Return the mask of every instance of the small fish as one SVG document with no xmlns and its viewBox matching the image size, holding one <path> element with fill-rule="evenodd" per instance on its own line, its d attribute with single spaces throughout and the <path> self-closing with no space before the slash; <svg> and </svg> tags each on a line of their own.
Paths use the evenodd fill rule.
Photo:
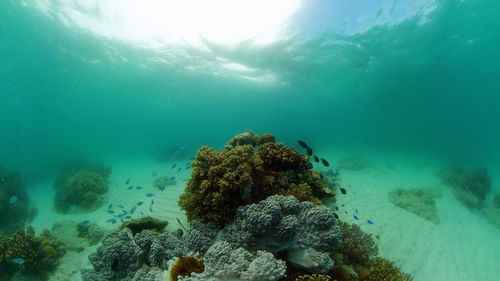
<svg viewBox="0 0 500 281">
<path fill-rule="evenodd" d="M 163 186 L 158 186 L 158 188 L 160 191 L 164 191 L 165 190 L 165 186 L 161 185 Z"/>
<path fill-rule="evenodd" d="M 368 220 L 366 221 L 370 224 L 374 224 L 374 222 L 370 220 Z"/>
<path fill-rule="evenodd" d="M 123 209 L 124 207 L 124 206 L 120 204 L 119 206 L 118 204 L 118 207 Z"/>
<path fill-rule="evenodd" d="M 172 164 L 174 165 L 170 168 L 173 169 L 176 167 L 176 164 Z"/>
<path fill-rule="evenodd" d="M 177 178 L 175 176 L 171 176 L 169 179 L 169 181 L 173 181 Z"/>
<path fill-rule="evenodd" d="M 143 188 L 142 186 L 136 186 L 136 190 L 139 190 Z"/>
<path fill-rule="evenodd" d="M 68 211 L 72 211 L 76 209 L 76 205 L 74 204 L 70 204 L 72 205 L 68 206 Z"/>
<path fill-rule="evenodd" d="M 354 219 L 359 220 L 359 218 L 355 215 L 353 215 Z"/>
<path fill-rule="evenodd" d="M 329 167 L 329 165 L 328 161 L 323 158 L 321 158 L 321 162 L 325 167 Z"/>
<path fill-rule="evenodd" d="M 339 219 L 339 216 L 335 213 L 333 213 L 335 218 L 338 219 Z"/>
<path fill-rule="evenodd" d="M 130 214 L 134 214 L 135 210 L 136 210 L 136 206 L 133 206 L 130 210 Z"/>
<path fill-rule="evenodd" d="M 378 239 L 380 239 L 380 236 L 377 234 L 374 236 Z"/>
<path fill-rule="evenodd" d="M 114 223 L 116 223 L 116 219 L 112 218 L 105 221 L 108 223 L 116 224 Z"/>
<path fill-rule="evenodd" d="M 127 219 L 131 219 L 131 217 L 132 216 L 128 215 L 124 217 Z"/>
<path fill-rule="evenodd" d="M 14 258 L 12 258 L 11 261 L 17 264 L 24 264 L 25 262 L 26 261 L 22 258 L 18 257 Z"/>
<path fill-rule="evenodd" d="M 10 197 L 8 201 L 10 205 L 11 204 L 15 204 L 17 202 L 18 198 L 16 195 L 14 195 Z"/>
<path fill-rule="evenodd" d="M 124 220 L 122 217 L 120 220 L 123 224 Z"/>
<path fill-rule="evenodd" d="M 151 201 L 151 207 L 153 205 L 155 201 L 154 200 L 153 198 Z"/>
<path fill-rule="evenodd" d="M 153 212 L 153 210 L 151 206 L 149 208 L 150 213 L 151 212 Z"/>
<path fill-rule="evenodd" d="M 119 213 L 121 214 L 115 215 L 115 217 L 119 218 L 125 215 L 123 213 Z"/>
<path fill-rule="evenodd" d="M 347 213 L 348 215 L 347 211 L 344 211 L 346 215 Z"/>
<path fill-rule="evenodd" d="M 111 204 L 109 204 L 108 207 L 108 209 L 111 209 L 113 205 Z"/>
<path fill-rule="evenodd" d="M 307 149 L 308 148 L 309 148 L 307 144 L 303 141 L 301 140 L 297 140 L 298 144 L 302 147 Z"/>
<path fill-rule="evenodd" d="M 88 220 L 83 220 L 81 223 L 81 225 L 86 226 L 90 224 L 90 221 Z"/>
<path fill-rule="evenodd" d="M 336 205 L 335 209 L 338 211 L 339 209 Z"/>
<path fill-rule="evenodd" d="M 346 195 L 346 189 L 341 187 L 340 190 L 342 194 Z"/>
<path fill-rule="evenodd" d="M 340 205 L 343 207 L 345 207 L 345 205 L 343 204 Z"/>
<path fill-rule="evenodd" d="M 130 185 L 128 188 L 128 190 L 130 190 L 134 188 L 134 186 Z"/>
<path fill-rule="evenodd" d="M 122 210 L 122 214 L 126 215 L 127 213 L 128 215 L 128 211 L 124 210 Z"/>
<path fill-rule="evenodd" d="M 152 193 L 147 193 L 146 196 L 148 197 L 152 197 L 155 195 Z"/>
<path fill-rule="evenodd" d="M 130 183 L 130 179 L 127 179 L 125 182 L 126 186 L 127 185 Z"/>
<path fill-rule="evenodd" d="M 308 156 L 312 156 L 313 152 L 314 151 L 310 148 L 307 148 L 307 154 Z"/>
<path fill-rule="evenodd" d="M 144 202 L 143 201 L 139 201 L 138 203 L 137 201 L 137 206 L 142 206 Z"/>
<path fill-rule="evenodd" d="M 355 212 L 358 213 L 359 213 L 357 208 L 356 210 L 355 208 Z"/>
<path fill-rule="evenodd" d="M 319 158 L 315 155 L 312 157 L 314 157 L 314 161 L 318 163 L 319 162 Z"/>
<path fill-rule="evenodd" d="M 110 214 L 114 214 L 116 212 L 114 210 L 108 209 L 106 212 Z"/>
<path fill-rule="evenodd" d="M 185 168 L 186 170 L 191 168 L 191 166 L 186 166 Z"/>
<path fill-rule="evenodd" d="M 189 166 L 191 165 L 191 162 L 188 162 L 184 165 Z"/>
<path fill-rule="evenodd" d="M 180 166 L 177 171 L 180 172 L 182 169 Z"/>
</svg>

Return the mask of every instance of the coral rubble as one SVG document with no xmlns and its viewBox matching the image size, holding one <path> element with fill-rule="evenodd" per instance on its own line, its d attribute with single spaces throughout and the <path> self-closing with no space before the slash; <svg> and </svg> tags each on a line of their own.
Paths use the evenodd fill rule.
<svg viewBox="0 0 500 281">
<path fill-rule="evenodd" d="M 431 196 L 426 193 L 421 189 L 415 188 L 410 189 L 399 189 L 392 191 L 388 193 L 388 199 L 391 203 L 400 208 L 404 209 L 417 215 L 435 224 L 439 224 L 440 220 L 434 200 Z"/>
<path fill-rule="evenodd" d="M 189 220 L 196 220 L 206 223 L 212 223 L 219 228 L 232 222 L 238 207 L 248 204 L 255 203 L 275 194 L 296 196 L 300 201 L 309 201 L 319 204 L 321 199 L 333 196 L 321 174 L 314 172 L 308 158 L 294 149 L 275 142 L 273 134 L 265 134 L 259 137 L 250 132 L 246 132 L 233 138 L 226 146 L 224 150 L 218 151 L 205 146 L 200 148 L 192 164 L 193 170 L 184 192 L 179 199 L 179 205 L 186 213 Z"/>
</svg>

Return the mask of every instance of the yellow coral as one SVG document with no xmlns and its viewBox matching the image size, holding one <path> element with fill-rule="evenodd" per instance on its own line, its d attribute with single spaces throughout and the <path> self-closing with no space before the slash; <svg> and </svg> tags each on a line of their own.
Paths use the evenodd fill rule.
<svg viewBox="0 0 500 281">
<path fill-rule="evenodd" d="M 399 267 L 398 267 L 391 261 L 387 259 L 378 257 L 371 260 L 369 264 L 369 271 L 365 277 L 359 279 L 362 281 L 411 281 L 412 279 L 411 275 L 401 272 Z"/>
</svg>

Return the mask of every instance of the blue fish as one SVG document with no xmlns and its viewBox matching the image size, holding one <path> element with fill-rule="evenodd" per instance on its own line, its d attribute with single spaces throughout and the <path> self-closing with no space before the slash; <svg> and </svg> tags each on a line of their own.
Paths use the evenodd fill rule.
<svg viewBox="0 0 500 281">
<path fill-rule="evenodd" d="M 127 185 L 130 183 L 130 179 L 127 179 L 125 182 L 126 186 Z"/>
<path fill-rule="evenodd" d="M 142 186 L 136 186 L 136 189 L 139 190 L 143 188 Z"/>
<path fill-rule="evenodd" d="M 85 220 L 81 222 L 81 226 L 82 225 L 86 226 L 90 224 L 90 221 L 89 220 Z"/>
<path fill-rule="evenodd" d="M 12 258 L 11 261 L 17 264 L 24 264 L 25 262 L 26 261 L 22 258 L 18 257 L 14 258 Z"/>
<path fill-rule="evenodd" d="M 340 205 L 343 207 L 345 207 L 345 205 L 343 204 Z"/>
<path fill-rule="evenodd" d="M 175 176 L 171 176 L 169 179 L 171 181 L 173 181 L 177 178 Z"/>
<path fill-rule="evenodd" d="M 155 195 L 152 193 L 147 193 L 146 196 L 148 197 L 152 197 Z"/>
<path fill-rule="evenodd" d="M 370 224 L 374 224 L 374 222 L 370 220 L 368 220 L 366 221 Z"/>
<path fill-rule="evenodd" d="M 130 190 L 134 188 L 134 186 L 130 185 L 128 188 L 128 190 Z"/>
<path fill-rule="evenodd" d="M 108 207 L 108 209 L 111 209 L 112 208 L 112 204 L 109 204 Z"/>
<path fill-rule="evenodd" d="M 185 168 L 186 170 L 191 168 L 191 166 L 186 166 Z"/>
<path fill-rule="evenodd" d="M 138 203 L 137 201 L 137 206 L 141 206 L 143 203 L 143 201 L 139 201 Z"/>
<path fill-rule="evenodd" d="M 125 218 L 130 219 L 132 218 L 130 217 L 132 216 L 128 215 L 126 216 L 125 217 Z"/>
<path fill-rule="evenodd" d="M 173 169 L 176 167 L 176 164 L 172 164 L 174 165 L 170 168 Z"/>
<path fill-rule="evenodd" d="M 123 213 L 119 213 L 121 214 L 115 215 L 115 217 L 119 218 L 125 215 Z"/>
<path fill-rule="evenodd" d="M 119 206 L 118 204 L 118 207 L 123 209 L 124 207 L 124 206 L 120 204 Z"/>
<path fill-rule="evenodd" d="M 105 221 L 108 223 L 116 224 L 114 223 L 116 223 L 116 219 L 112 218 Z"/>
<path fill-rule="evenodd" d="M 355 212 L 358 213 L 359 213 L 357 208 L 356 210 L 355 208 Z"/>
<path fill-rule="evenodd" d="M 151 212 L 153 212 L 153 210 L 151 206 L 149 208 L 150 213 Z"/>
<path fill-rule="evenodd" d="M 130 210 L 130 214 L 133 214 L 135 212 L 136 208 L 136 206 L 133 206 Z"/>
<path fill-rule="evenodd" d="M 14 195 L 10 197 L 8 201 L 10 204 L 15 204 L 17 202 L 18 198 L 16 195 Z"/>
<path fill-rule="evenodd" d="M 352 216 L 354 217 L 354 219 L 358 220 L 359 219 L 356 215 Z"/>
<path fill-rule="evenodd" d="M 161 185 L 163 186 L 158 186 L 158 188 L 160 191 L 164 191 L 165 190 L 165 186 Z"/>
<path fill-rule="evenodd" d="M 115 212 L 114 210 L 109 209 L 108 208 L 107 213 L 112 214 L 116 213 Z"/>
<path fill-rule="evenodd" d="M 180 166 L 177 171 L 180 172 L 182 169 Z"/>
</svg>

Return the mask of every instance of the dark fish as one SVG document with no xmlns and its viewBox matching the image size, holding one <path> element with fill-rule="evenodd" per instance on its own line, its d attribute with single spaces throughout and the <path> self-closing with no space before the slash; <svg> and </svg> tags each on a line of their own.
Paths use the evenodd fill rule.
<svg viewBox="0 0 500 281">
<path fill-rule="evenodd" d="M 139 190 L 143 188 L 142 186 L 136 186 L 136 189 Z"/>
<path fill-rule="evenodd" d="M 147 193 L 146 196 L 148 197 L 152 197 L 155 195 L 152 193 Z"/>
<path fill-rule="evenodd" d="M 191 166 L 186 166 L 185 168 L 186 170 L 191 168 Z"/>
<path fill-rule="evenodd" d="M 177 178 L 175 176 L 171 176 L 169 179 L 171 181 L 173 181 Z"/>
<path fill-rule="evenodd" d="M 110 209 L 109 209 L 108 208 L 107 213 L 112 214 L 116 213 L 112 210 Z"/>
<path fill-rule="evenodd" d="M 329 165 L 328 161 L 323 158 L 321 158 L 321 160 L 322 164 L 326 167 L 329 167 Z"/>
<path fill-rule="evenodd" d="M 151 205 L 153 205 L 155 201 L 153 200 L 155 199 L 151 199 Z"/>
<path fill-rule="evenodd" d="M 116 223 L 116 219 L 112 218 L 105 221 L 108 223 L 116 224 L 114 223 Z"/>
<path fill-rule="evenodd" d="M 137 206 L 142 206 L 143 205 L 143 201 L 139 201 L 138 203 L 137 201 Z"/>
<path fill-rule="evenodd" d="M 310 148 L 307 148 L 307 154 L 308 156 L 312 156 L 313 152 L 314 151 Z"/>
<path fill-rule="evenodd" d="M 164 191 L 165 190 L 165 186 L 161 185 L 163 186 L 158 186 L 158 188 L 160 191 Z"/>
<path fill-rule="evenodd" d="M 353 215 L 354 219 L 358 220 L 359 218 L 355 215 Z"/>
<path fill-rule="evenodd" d="M 343 211 L 345 212 L 346 215 L 347 213 L 347 211 Z"/>
<path fill-rule="evenodd" d="M 180 166 L 177 171 L 180 172 L 182 169 Z"/>
<path fill-rule="evenodd" d="M 314 161 L 318 163 L 319 162 L 319 158 L 315 155 L 312 157 L 314 157 Z"/>
<path fill-rule="evenodd" d="M 334 208 L 338 211 L 339 208 L 337 206 Z"/>
<path fill-rule="evenodd" d="M 125 207 L 122 205 L 118 205 L 118 207 L 123 209 Z"/>
<path fill-rule="evenodd" d="M 355 212 L 358 213 L 359 213 L 357 208 L 356 210 L 355 208 Z"/>
<path fill-rule="evenodd" d="M 174 165 L 170 168 L 173 169 L 176 167 L 176 164 L 172 164 Z"/>
<path fill-rule="evenodd" d="M 346 193 L 346 189 L 341 187 L 340 189 L 341 193 L 345 195 Z"/>
<path fill-rule="evenodd" d="M 108 209 L 111 209 L 112 208 L 112 204 L 109 204 L 108 207 Z"/>
<path fill-rule="evenodd" d="M 131 219 L 131 216 L 128 215 L 124 217 L 127 219 Z"/>
<path fill-rule="evenodd" d="M 122 212 L 124 215 L 128 214 L 128 211 L 124 210 L 122 210 Z"/>
<path fill-rule="evenodd" d="M 149 208 L 150 213 L 151 212 L 153 212 L 153 210 L 151 206 Z"/>
<path fill-rule="evenodd" d="M 188 162 L 184 165 L 189 166 L 190 166 L 191 162 Z"/>
<path fill-rule="evenodd" d="M 134 188 L 135 187 L 131 185 L 131 186 L 128 187 L 128 190 L 130 190 Z"/>
<path fill-rule="evenodd" d="M 302 147 L 306 149 L 309 148 L 307 144 L 303 141 L 299 140 L 297 140 L 298 144 Z"/>
<path fill-rule="evenodd" d="M 374 236 L 378 239 L 380 239 L 380 236 L 377 234 Z"/>
<path fill-rule="evenodd" d="M 335 213 L 333 213 L 335 218 L 338 219 L 339 219 L 338 215 Z"/>
<path fill-rule="evenodd" d="M 123 213 L 119 213 L 121 214 L 115 215 L 115 217 L 119 218 L 125 215 Z"/>
<path fill-rule="evenodd" d="M 120 220 L 123 224 L 124 220 L 122 217 Z"/>
<path fill-rule="evenodd" d="M 130 183 L 130 179 L 127 179 L 125 182 L 126 186 L 127 185 Z"/>
<path fill-rule="evenodd" d="M 135 212 L 136 208 L 136 206 L 133 206 L 130 210 L 130 214 L 133 214 Z"/>
<path fill-rule="evenodd" d="M 345 205 L 343 204 L 340 206 L 345 207 Z"/>
<path fill-rule="evenodd" d="M 374 222 L 370 220 L 368 220 L 366 221 L 370 224 L 374 224 Z"/>
</svg>

